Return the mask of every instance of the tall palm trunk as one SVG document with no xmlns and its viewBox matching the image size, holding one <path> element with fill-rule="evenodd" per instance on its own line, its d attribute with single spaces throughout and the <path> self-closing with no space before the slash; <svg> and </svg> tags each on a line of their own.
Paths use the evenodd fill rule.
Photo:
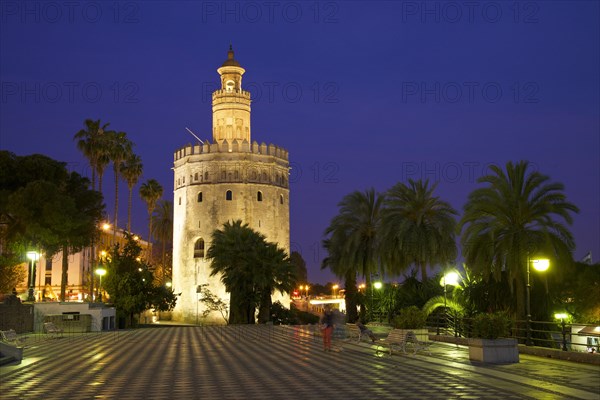
<svg viewBox="0 0 600 400">
<path fill-rule="evenodd" d="M 149 254 L 148 258 L 151 262 L 152 258 L 152 252 L 153 254 L 152 247 L 152 225 L 153 219 L 152 212 L 150 212 L 149 215 L 149 229 L 148 244 Z"/>
<path fill-rule="evenodd" d="M 113 243 L 115 243 L 118 220 L 118 196 L 119 178 L 118 167 L 115 163 L 114 169 L 115 183 L 115 203 L 114 214 L 113 235 Z"/>
<path fill-rule="evenodd" d="M 354 270 L 349 270 L 346 275 L 345 280 L 345 294 L 346 308 L 347 318 L 349 323 L 354 323 L 358 320 L 357 303 L 356 275 L 356 273 Z"/>
<path fill-rule="evenodd" d="M 163 237 L 162 242 L 162 266 L 163 270 L 162 279 L 162 284 L 164 285 L 166 281 L 166 263 L 165 259 L 166 247 L 166 241 Z"/>
<path fill-rule="evenodd" d="M 271 296 L 271 290 L 267 289 L 262 291 L 261 296 L 258 316 L 257 318 L 259 324 L 263 324 L 269 321 L 270 317 L 270 311 L 272 303 Z"/>
<path fill-rule="evenodd" d="M 65 301 L 66 293 L 66 287 L 68 283 L 68 254 L 69 256 L 68 247 L 65 243 L 62 248 L 62 265 L 61 286 L 60 301 L 63 302 Z"/>
<path fill-rule="evenodd" d="M 127 228 L 128 232 L 131 232 L 131 218 L 132 206 L 133 186 L 129 186 L 128 208 L 128 219 Z"/>
</svg>

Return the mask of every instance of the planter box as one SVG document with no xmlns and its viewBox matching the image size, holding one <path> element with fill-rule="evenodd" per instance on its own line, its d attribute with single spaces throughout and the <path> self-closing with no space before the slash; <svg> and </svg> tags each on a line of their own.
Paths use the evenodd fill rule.
<svg viewBox="0 0 600 400">
<path fill-rule="evenodd" d="M 516 339 L 509 338 L 495 339 L 487 339 L 471 338 L 469 341 L 469 359 L 472 361 L 477 361 L 485 363 L 501 364 L 506 363 L 519 363 L 519 358 L 518 343 Z"/>
</svg>

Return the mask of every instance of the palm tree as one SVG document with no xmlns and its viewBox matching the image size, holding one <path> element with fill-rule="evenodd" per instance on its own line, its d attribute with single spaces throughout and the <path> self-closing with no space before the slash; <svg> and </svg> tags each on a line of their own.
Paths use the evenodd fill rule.
<svg viewBox="0 0 600 400">
<path fill-rule="evenodd" d="M 78 131 L 74 136 L 74 140 L 77 140 L 77 147 L 88 160 L 92 169 L 92 189 L 96 191 L 96 176 L 98 176 L 99 184 L 99 190 L 101 193 L 101 182 L 104 169 L 108 163 L 108 159 L 106 149 L 105 133 L 108 133 L 107 128 L 110 124 L 108 123 L 102 125 L 100 120 L 86 119 L 84 122 L 85 128 Z"/>
<path fill-rule="evenodd" d="M 244 324 L 254 323 L 254 313 L 258 300 L 254 285 L 254 277 L 257 271 L 256 261 L 259 248 L 264 245 L 265 239 L 263 235 L 253 230 L 246 224 L 242 224 L 241 220 L 225 223 L 222 228 L 214 231 L 211 238 L 211 244 L 207 252 L 206 257 L 211 260 L 211 276 L 221 274 L 221 282 L 225 285 L 226 291 L 230 293 L 230 305 L 229 324 L 235 324 L 239 323 Z"/>
<path fill-rule="evenodd" d="M 285 251 L 273 243 L 266 242 L 259 248 L 258 257 L 259 267 L 254 275 L 255 290 L 258 292 L 259 304 L 258 323 L 266 323 L 270 318 L 270 313 L 272 302 L 271 296 L 275 290 L 290 293 L 295 286 L 297 281 L 294 267 Z"/>
<path fill-rule="evenodd" d="M 107 135 L 108 143 L 107 145 L 108 155 L 113 164 L 114 177 L 115 181 L 115 198 L 113 230 L 113 243 L 115 239 L 118 223 L 118 195 L 119 177 L 122 165 L 125 160 L 129 158 L 132 153 L 132 149 L 133 145 L 131 141 L 128 140 L 125 132 L 116 132 L 112 131 Z"/>
<path fill-rule="evenodd" d="M 404 269 L 413 264 L 420 268 L 422 281 L 427 281 L 427 267 L 438 264 L 445 264 L 455 259 L 457 251 L 455 241 L 456 211 L 446 202 L 433 195 L 437 183 L 429 187 L 429 182 L 408 180 L 410 184 L 398 183 L 387 192 L 383 217 L 382 232 L 387 244 L 386 248 L 395 250 L 386 254 L 388 262 Z"/>
<path fill-rule="evenodd" d="M 74 140 L 77 140 L 77 147 L 89 161 L 92 171 L 92 190 L 96 190 L 96 176 L 98 176 L 98 192 L 102 193 L 102 178 L 105 168 L 108 163 L 108 159 L 106 145 L 106 134 L 109 123 L 103 124 L 98 120 L 86 119 L 84 122 L 85 128 L 78 131 L 74 136 Z M 94 275 L 93 270 L 95 263 L 95 255 L 94 242 L 93 238 L 89 249 L 91 254 L 90 261 L 90 298 L 93 302 L 94 282 Z"/>
<path fill-rule="evenodd" d="M 131 219 L 132 207 L 133 189 L 143 172 L 143 165 L 139 156 L 135 154 L 131 153 L 121 166 L 121 174 L 125 179 L 127 183 L 129 192 L 128 203 L 128 219 L 127 228 L 128 232 L 131 232 Z"/>
<path fill-rule="evenodd" d="M 357 319 L 356 302 L 356 277 L 358 273 L 366 278 L 369 285 L 371 273 L 383 272 L 380 256 L 380 240 L 379 236 L 381 221 L 381 213 L 384 197 L 376 193 L 373 188 L 363 192 L 356 191 L 345 196 L 339 204 L 339 214 L 334 217 L 325 232 L 326 239 L 322 242 L 330 255 L 323 261 L 322 268 L 329 268 L 337 277 L 345 279 L 345 288 L 346 306 L 349 321 L 353 322 Z"/>
<path fill-rule="evenodd" d="M 150 179 L 141 185 L 139 193 L 142 199 L 146 202 L 149 216 L 149 231 L 148 241 L 150 249 L 150 258 L 152 253 L 152 226 L 153 220 L 152 216 L 157 202 L 161 197 L 163 193 L 163 189 L 159 182 L 154 179 Z"/>
<path fill-rule="evenodd" d="M 567 200 L 562 183 L 549 183 L 549 177 L 535 171 L 530 171 L 528 161 L 521 161 L 515 164 L 509 161 L 506 165 L 506 172 L 497 166 L 490 166 L 491 173 L 478 179 L 478 182 L 488 186 L 470 192 L 459 227 L 462 232 L 461 242 L 466 263 L 470 266 L 471 270 L 485 278 L 492 275 L 496 281 L 500 281 L 503 271 L 507 272 L 511 290 L 516 284 L 517 314 L 522 318 L 525 314 L 524 294 L 528 259 L 540 252 L 553 260 L 552 265 L 568 266 L 572 264 L 572 251 L 575 245 L 571 233 L 563 223 L 555 221 L 559 219 L 570 225 L 572 221 L 571 213 L 578 213 L 578 208 Z"/>
<path fill-rule="evenodd" d="M 159 239 L 162 245 L 162 284 L 164 284 L 166 280 L 166 270 L 167 270 L 165 257 L 166 253 L 166 247 L 167 243 L 172 243 L 173 233 L 173 202 L 166 200 L 158 201 L 157 207 L 153 214 L 153 219 L 155 222 L 153 225 L 153 236 Z"/>
</svg>

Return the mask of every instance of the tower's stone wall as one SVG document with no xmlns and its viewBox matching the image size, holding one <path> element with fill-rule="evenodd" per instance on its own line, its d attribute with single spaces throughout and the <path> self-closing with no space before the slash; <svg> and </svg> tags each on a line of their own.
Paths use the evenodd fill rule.
<svg viewBox="0 0 600 400">
<path fill-rule="evenodd" d="M 204 308 L 197 292 L 198 285 L 207 284 L 212 293 L 224 300 L 229 301 L 229 295 L 220 281 L 220 276 L 210 277 L 210 264 L 204 256 L 210 245 L 213 231 L 229 221 L 241 220 L 289 253 L 290 242 L 289 231 L 289 172 L 288 151 L 272 144 L 250 142 L 250 93 L 241 90 L 241 77 L 244 71 L 233 58 L 233 53 L 230 49 L 229 58 L 218 71 L 221 76 L 222 89 L 213 92 L 213 142 L 182 147 L 174 153 L 174 183 L 173 288 L 180 296 L 173 314 L 174 319 L 187 322 L 224 323 L 223 318 L 217 313 L 210 314 L 206 319 L 202 318 Z M 286 307 L 290 305 L 289 295 L 274 293 L 273 301 L 280 300 Z"/>
</svg>

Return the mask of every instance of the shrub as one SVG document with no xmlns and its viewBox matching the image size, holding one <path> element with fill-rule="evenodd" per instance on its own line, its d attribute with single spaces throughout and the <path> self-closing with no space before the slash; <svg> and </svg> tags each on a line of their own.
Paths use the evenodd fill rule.
<svg viewBox="0 0 600 400">
<path fill-rule="evenodd" d="M 500 337 L 506 337 L 510 335 L 511 319 L 504 313 L 492 313 L 488 314 L 479 314 L 473 319 L 472 328 L 473 337 L 488 339 L 496 339 Z"/>
<path fill-rule="evenodd" d="M 307 312 L 299 310 L 292 304 L 290 309 L 285 308 L 280 302 L 274 302 L 271 307 L 271 319 L 274 325 L 301 325 L 318 323 L 320 317 Z"/>
<path fill-rule="evenodd" d="M 425 327 L 426 320 L 426 316 L 424 312 L 415 306 L 411 306 L 406 308 L 401 309 L 398 315 L 394 317 L 393 322 L 394 328 L 403 329 L 420 329 Z"/>
</svg>

